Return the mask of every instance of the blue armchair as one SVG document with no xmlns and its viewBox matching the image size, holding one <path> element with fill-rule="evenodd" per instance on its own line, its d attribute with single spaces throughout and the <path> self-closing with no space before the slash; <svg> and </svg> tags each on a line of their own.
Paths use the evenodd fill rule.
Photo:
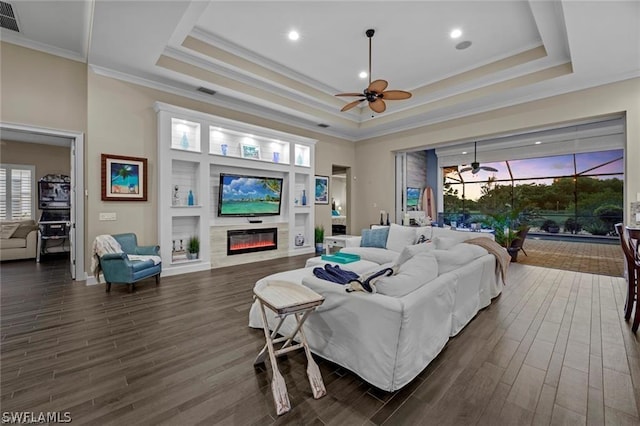
<svg viewBox="0 0 640 426">
<path fill-rule="evenodd" d="M 140 255 L 159 256 L 159 246 L 138 246 L 135 233 L 126 233 L 124 234 L 116 234 L 111 236 L 121 245 L 123 253 L 108 253 L 101 256 L 99 260 L 106 284 L 106 292 L 110 291 L 112 283 L 121 283 L 129 285 L 129 291 L 135 290 L 135 283 L 143 279 L 155 276 L 156 280 L 156 285 L 160 284 L 161 263 L 155 264 L 153 260 L 133 260 L 129 259 L 128 255 Z"/>
</svg>

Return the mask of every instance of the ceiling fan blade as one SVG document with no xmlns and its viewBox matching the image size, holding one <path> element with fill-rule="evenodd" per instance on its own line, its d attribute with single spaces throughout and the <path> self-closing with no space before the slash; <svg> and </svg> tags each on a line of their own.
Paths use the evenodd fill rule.
<svg viewBox="0 0 640 426">
<path fill-rule="evenodd" d="M 498 172 L 498 170 L 492 167 L 487 166 L 484 166 L 480 167 L 480 168 L 486 171 L 494 172 Z"/>
<path fill-rule="evenodd" d="M 388 82 L 384 80 L 376 80 L 372 82 L 371 82 L 367 89 L 367 91 L 372 92 L 381 93 L 385 90 L 388 85 Z"/>
<path fill-rule="evenodd" d="M 411 98 L 412 94 L 410 92 L 399 90 L 387 90 L 389 91 L 384 91 L 381 95 L 382 98 L 386 100 L 401 100 Z"/>
<path fill-rule="evenodd" d="M 339 93 L 341 94 L 337 94 L 334 96 L 364 96 L 363 93 Z"/>
<path fill-rule="evenodd" d="M 378 98 L 375 101 L 371 102 L 369 102 L 369 106 L 373 111 L 377 113 L 381 113 L 385 111 L 386 109 L 386 105 L 382 99 Z"/>
<path fill-rule="evenodd" d="M 458 171 L 458 173 L 462 173 L 474 170 L 470 167 L 466 167 Z"/>
<path fill-rule="evenodd" d="M 351 109 L 357 105 L 365 100 L 366 99 L 361 99 L 349 103 L 344 106 L 341 110 L 343 112 L 347 111 Z"/>
</svg>

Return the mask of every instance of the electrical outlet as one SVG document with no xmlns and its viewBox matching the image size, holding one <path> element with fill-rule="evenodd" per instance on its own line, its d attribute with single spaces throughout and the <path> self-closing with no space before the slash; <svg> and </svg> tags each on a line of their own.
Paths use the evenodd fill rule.
<svg viewBox="0 0 640 426">
<path fill-rule="evenodd" d="M 99 220 L 102 221 L 113 221 L 117 220 L 117 216 L 115 212 L 103 212 L 99 213 Z"/>
</svg>

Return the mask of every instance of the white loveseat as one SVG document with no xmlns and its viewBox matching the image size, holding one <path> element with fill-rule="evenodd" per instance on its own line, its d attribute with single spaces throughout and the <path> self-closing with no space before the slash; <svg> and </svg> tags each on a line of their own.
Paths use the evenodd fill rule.
<svg viewBox="0 0 640 426">
<path fill-rule="evenodd" d="M 400 389 L 416 377 L 440 352 L 450 337 L 456 335 L 480 310 L 491 303 L 491 299 L 500 294 L 503 284 L 496 267 L 496 258 L 481 247 L 457 242 L 478 237 L 478 233 L 463 233 L 440 229 L 433 235 L 436 228 L 414 228 L 414 232 L 428 233 L 432 243 L 407 245 L 400 251 L 389 249 L 363 250 L 359 247 L 349 247 L 342 250 L 360 253 L 366 261 L 355 266 L 356 272 L 379 269 L 385 255 L 400 264 L 398 274 L 376 283 L 377 293 L 346 292 L 344 286 L 316 278 L 313 274 L 313 268 L 304 268 L 272 275 L 257 282 L 257 287 L 272 279 L 286 280 L 304 285 L 325 296 L 325 302 L 310 316 L 305 325 L 305 334 L 313 352 L 352 371 L 374 386 L 387 391 Z M 258 328 L 263 326 L 259 312 L 255 303 L 250 310 L 249 326 Z M 391 229 L 388 242 L 394 245 L 398 229 Z M 291 332 L 294 323 L 285 321 L 283 333 Z M 269 316 L 269 324 L 272 329 L 277 322 L 274 314 Z M 341 266 L 349 270 L 349 264 Z M 402 232 L 409 233 L 404 226 Z"/>
<path fill-rule="evenodd" d="M 0 235 L 0 261 L 22 259 L 36 258 L 37 250 L 37 233 L 38 227 L 34 220 L 27 219 L 25 220 L 6 220 L 0 221 L 0 228 L 2 235 Z"/>
</svg>

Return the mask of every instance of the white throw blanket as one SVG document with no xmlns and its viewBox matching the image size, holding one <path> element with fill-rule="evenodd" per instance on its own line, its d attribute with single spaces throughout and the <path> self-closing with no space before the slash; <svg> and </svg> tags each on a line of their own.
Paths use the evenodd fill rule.
<svg viewBox="0 0 640 426">
<path fill-rule="evenodd" d="M 99 278 L 101 270 L 99 259 L 104 255 L 110 253 L 124 253 L 119 243 L 111 235 L 105 234 L 107 235 L 98 235 L 93 242 L 92 251 L 91 271 L 98 282 L 100 282 L 100 278 Z M 161 263 L 161 259 L 159 256 L 147 255 L 127 255 L 129 260 L 138 261 L 152 260 L 156 266 Z"/>
</svg>

